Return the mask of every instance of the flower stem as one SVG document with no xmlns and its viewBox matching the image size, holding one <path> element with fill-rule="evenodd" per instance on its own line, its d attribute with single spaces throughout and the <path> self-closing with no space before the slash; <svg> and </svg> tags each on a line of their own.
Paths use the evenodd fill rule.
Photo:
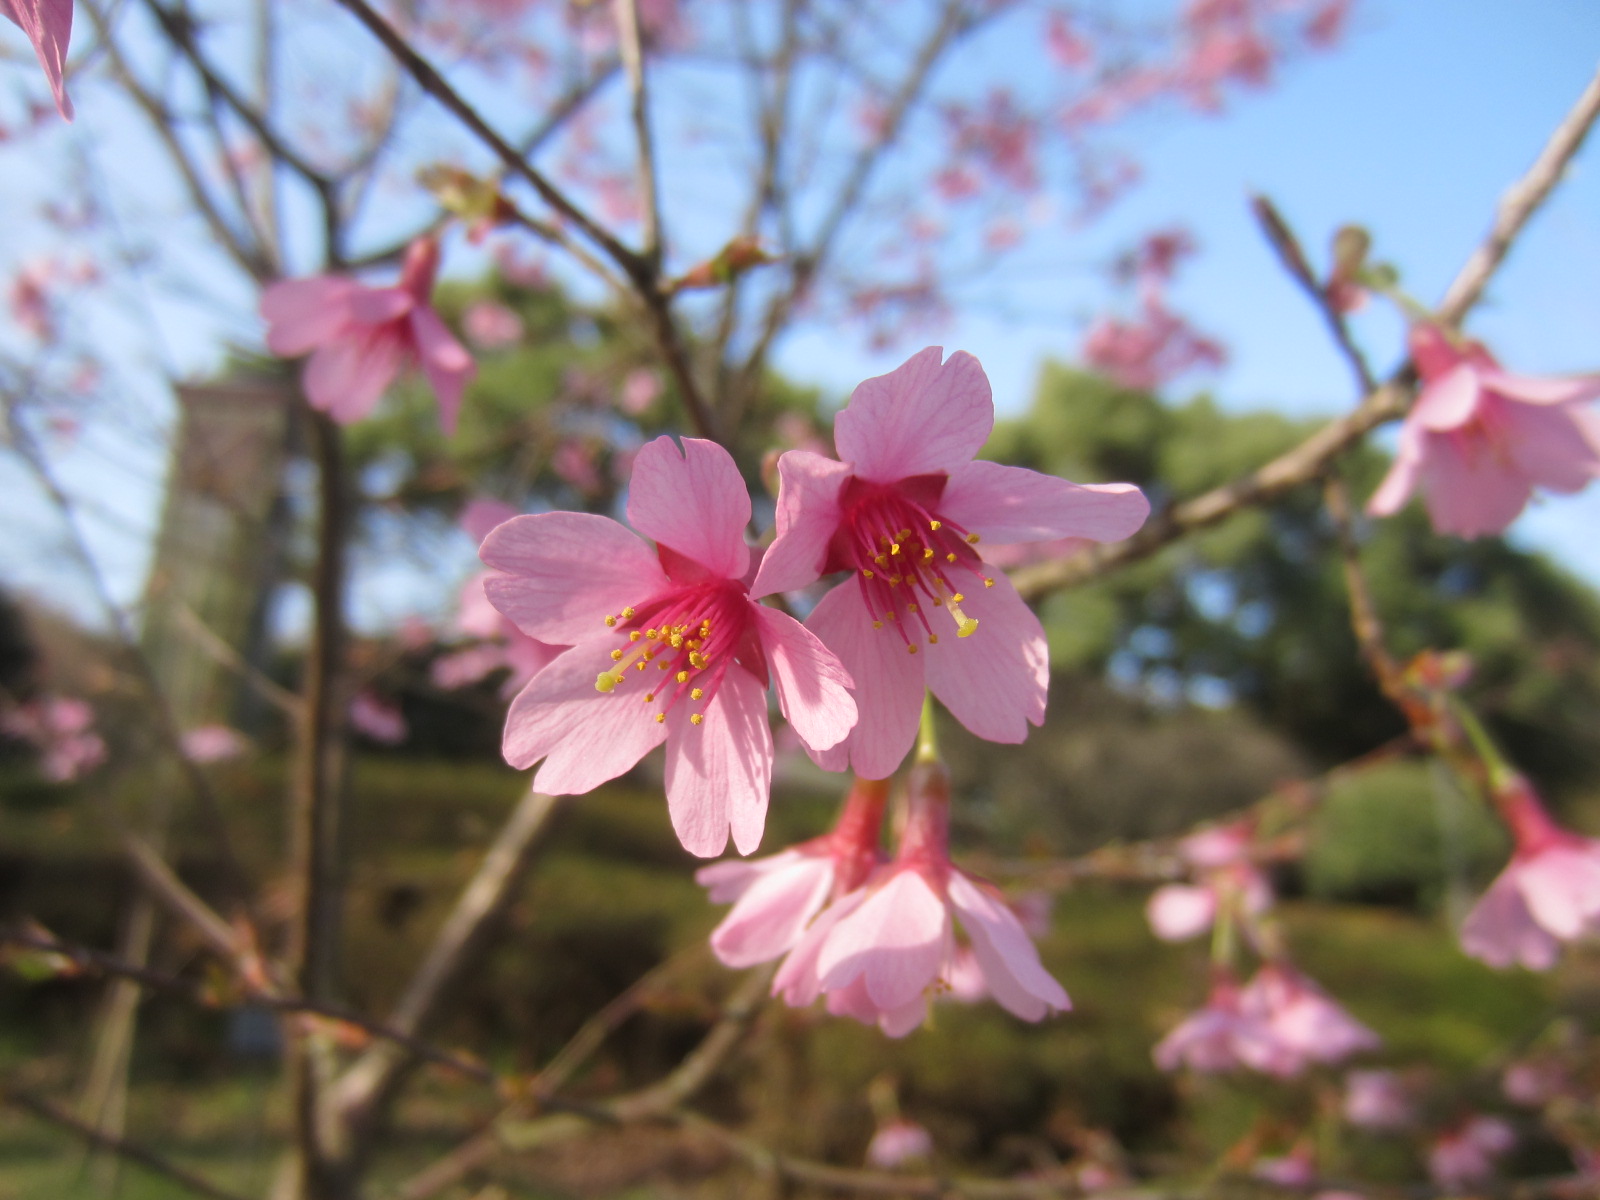
<svg viewBox="0 0 1600 1200">
<path fill-rule="evenodd" d="M 919 764 L 930 764 L 940 762 L 934 702 L 931 692 L 925 692 L 923 701 L 915 760 Z"/>
</svg>

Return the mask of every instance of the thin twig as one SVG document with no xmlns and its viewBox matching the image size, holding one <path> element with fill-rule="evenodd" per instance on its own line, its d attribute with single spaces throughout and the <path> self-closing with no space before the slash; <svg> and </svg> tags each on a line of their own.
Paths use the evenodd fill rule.
<svg viewBox="0 0 1600 1200">
<path fill-rule="evenodd" d="M 30 1091 L 0 1082 L 0 1101 L 28 1112 L 44 1121 L 71 1132 L 95 1148 L 109 1151 L 126 1160 L 165 1178 L 195 1194 L 218 1200 L 249 1200 L 241 1194 L 230 1191 L 180 1166 L 151 1150 L 125 1138 L 108 1135 L 64 1109 Z"/>
<path fill-rule="evenodd" d="M 628 83 L 630 120 L 633 128 L 638 160 L 638 179 L 643 206 L 643 256 L 658 272 L 663 254 L 663 234 L 660 205 L 658 168 L 650 121 L 648 88 L 645 66 L 645 52 L 637 0 L 617 0 L 614 6 L 618 33 L 619 51 Z"/>
</svg>

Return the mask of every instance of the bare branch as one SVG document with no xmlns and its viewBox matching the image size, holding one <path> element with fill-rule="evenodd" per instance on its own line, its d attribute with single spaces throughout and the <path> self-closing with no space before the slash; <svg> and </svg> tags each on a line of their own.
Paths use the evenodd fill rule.
<svg viewBox="0 0 1600 1200">
<path fill-rule="evenodd" d="M 156 1153 L 125 1138 L 108 1135 L 59 1106 L 29 1091 L 0 1082 L 0 1101 L 28 1112 L 45 1121 L 74 1134 L 95 1148 L 109 1151 L 126 1160 L 161 1176 L 195 1194 L 217 1200 L 249 1200 L 242 1195 L 223 1188 Z"/>
<path fill-rule="evenodd" d="M 645 68 L 645 55 L 637 0 L 617 0 L 614 6 L 618 31 L 619 49 L 629 88 L 630 118 L 634 131 L 638 160 L 638 179 L 643 204 L 644 240 L 642 255 L 658 272 L 663 252 L 658 170 L 649 116 L 649 101 Z"/>
<path fill-rule="evenodd" d="M 1457 325 L 1476 302 L 1523 228 L 1557 185 L 1600 114 L 1600 70 L 1597 71 L 1573 107 L 1563 119 L 1528 172 L 1502 196 L 1491 231 L 1449 287 L 1437 311 L 1442 322 Z"/>
</svg>

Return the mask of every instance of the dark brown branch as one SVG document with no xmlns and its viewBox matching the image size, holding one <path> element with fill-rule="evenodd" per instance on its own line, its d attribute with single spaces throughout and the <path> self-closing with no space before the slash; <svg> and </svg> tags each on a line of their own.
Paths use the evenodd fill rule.
<svg viewBox="0 0 1600 1200">
<path fill-rule="evenodd" d="M 156 1153 L 126 1138 L 107 1135 L 63 1108 L 29 1091 L 7 1084 L 0 1084 L 0 1101 L 28 1112 L 46 1122 L 73 1133 L 94 1148 L 110 1152 L 174 1183 L 195 1194 L 217 1200 L 249 1200 L 242 1195 L 223 1188 Z"/>
</svg>

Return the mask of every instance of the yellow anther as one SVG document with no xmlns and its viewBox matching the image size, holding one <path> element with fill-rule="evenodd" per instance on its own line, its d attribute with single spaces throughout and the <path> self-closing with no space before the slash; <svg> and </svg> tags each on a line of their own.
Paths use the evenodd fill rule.
<svg viewBox="0 0 1600 1200">
<path fill-rule="evenodd" d="M 609 627 L 614 627 L 617 623 L 617 618 L 612 615 L 606 615 L 604 618 L 605 625 Z"/>
<path fill-rule="evenodd" d="M 634 665 L 637 670 L 642 671 L 646 669 L 647 663 L 646 661 L 637 661 Z"/>
<path fill-rule="evenodd" d="M 890 620 L 896 619 L 896 615 L 895 611 L 891 609 L 885 613 L 885 619 Z"/>
<path fill-rule="evenodd" d="M 657 638 L 658 632 L 654 627 L 645 630 L 645 636 L 653 640 Z"/>
<path fill-rule="evenodd" d="M 896 536 L 898 540 L 903 541 L 910 537 L 912 531 L 908 528 L 905 528 L 898 531 Z"/>
<path fill-rule="evenodd" d="M 914 603 L 909 603 L 906 610 L 910 613 L 916 613 L 920 610 L 918 604 Z"/>
<path fill-rule="evenodd" d="M 622 617 L 625 619 L 632 619 L 636 614 L 636 609 L 630 606 L 623 609 L 622 612 Z"/>
<path fill-rule="evenodd" d="M 898 575 L 890 576 L 889 583 L 891 587 L 898 586 L 902 581 L 902 576 Z"/>
<path fill-rule="evenodd" d="M 874 578 L 874 572 L 869 569 L 864 569 L 862 573 L 863 577 L 869 579 Z"/>
<path fill-rule="evenodd" d="M 953 551 L 946 554 L 946 561 L 950 563 L 955 563 L 957 560 L 957 556 Z"/>
<path fill-rule="evenodd" d="M 691 690 L 691 699 L 698 701 L 704 697 L 703 689 L 697 687 Z"/>
<path fill-rule="evenodd" d="M 898 542 L 891 544 L 890 555 L 897 555 L 901 553 L 901 546 Z"/>
<path fill-rule="evenodd" d="M 937 531 L 941 528 L 942 524 L 939 520 L 936 519 L 930 520 L 929 527 L 931 531 Z"/>
<path fill-rule="evenodd" d="M 929 638 L 930 644 L 937 644 L 939 639 L 937 634 L 930 633 Z"/>
<path fill-rule="evenodd" d="M 995 583 L 995 579 L 985 576 L 983 581 L 986 588 L 993 587 Z"/>
<path fill-rule="evenodd" d="M 908 652 L 915 655 L 918 651 L 918 646 L 914 643 L 908 644 Z"/>
<path fill-rule="evenodd" d="M 697 726 L 703 723 L 704 718 L 703 714 L 696 713 L 690 715 L 690 723 Z"/>
<path fill-rule="evenodd" d="M 934 556 L 934 551 L 930 548 L 924 548 L 923 555 L 924 560 L 931 560 Z"/>
<path fill-rule="evenodd" d="M 688 670 L 680 670 L 675 677 L 677 682 L 681 684 L 688 681 Z"/>
<path fill-rule="evenodd" d="M 977 545 L 980 540 L 980 535 L 976 533 L 967 534 L 966 540 L 968 544 Z"/>
<path fill-rule="evenodd" d="M 887 556 L 880 554 L 874 557 L 873 561 L 877 563 L 878 565 L 883 566 L 887 564 Z"/>
<path fill-rule="evenodd" d="M 641 632 L 636 630 L 630 632 L 629 637 L 630 641 L 635 642 L 639 641 L 643 636 Z"/>
<path fill-rule="evenodd" d="M 933 605 L 936 607 L 942 607 L 944 602 L 943 598 L 940 596 L 935 596 L 932 601 Z"/>
<path fill-rule="evenodd" d="M 670 661 L 663 661 L 658 664 L 658 668 L 663 671 L 671 670 L 671 665 Z"/>
<path fill-rule="evenodd" d="M 690 665 L 698 669 L 704 669 L 708 664 L 709 660 L 704 656 L 695 651 L 691 651 L 689 657 Z"/>
<path fill-rule="evenodd" d="M 952 595 L 951 600 L 952 604 L 958 603 L 964 600 L 965 598 L 964 594 L 957 592 Z"/>
<path fill-rule="evenodd" d="M 649 703 L 654 701 L 655 697 L 655 693 L 651 692 L 646 694 L 644 698 L 644 702 Z"/>
<path fill-rule="evenodd" d="M 871 626 L 875 629 L 883 629 L 883 621 L 879 620 L 874 620 Z"/>
<path fill-rule="evenodd" d="M 675 648 L 682 648 L 684 641 L 682 634 L 678 633 L 673 633 L 670 638 L 670 644 Z"/>
<path fill-rule="evenodd" d="M 597 677 L 595 686 L 597 691 L 604 693 L 610 693 L 621 680 L 620 674 L 613 674 L 609 672 L 602 672 Z"/>
<path fill-rule="evenodd" d="M 666 713 L 657 713 L 654 720 L 658 723 L 664 723 L 666 719 Z"/>
<path fill-rule="evenodd" d="M 613 661 L 619 661 L 623 658 L 624 652 L 620 649 L 614 649 L 610 655 Z"/>
</svg>

